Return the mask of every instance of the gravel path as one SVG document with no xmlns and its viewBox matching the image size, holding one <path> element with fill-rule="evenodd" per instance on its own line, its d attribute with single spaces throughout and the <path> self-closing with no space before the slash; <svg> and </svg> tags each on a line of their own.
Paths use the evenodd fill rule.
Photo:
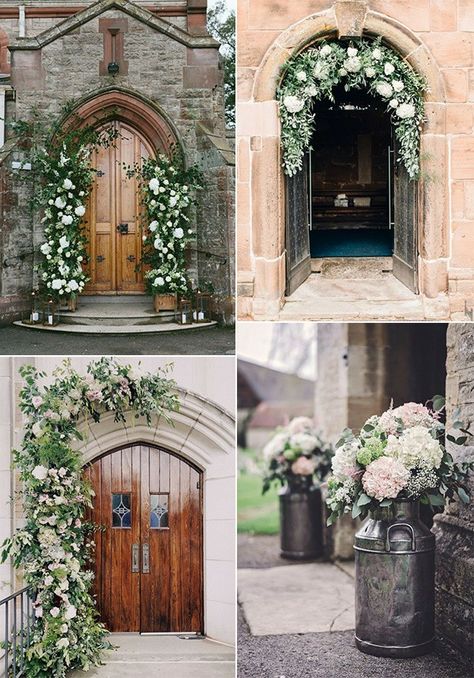
<svg viewBox="0 0 474 678">
<path fill-rule="evenodd" d="M 215 328 L 204 330 L 188 330 L 182 333 L 171 332 L 153 335 L 85 335 L 43 332 L 16 327 L 0 327 L 0 354 L 7 355 L 171 355 L 233 355 L 235 351 L 235 334 L 233 329 Z"/>
</svg>

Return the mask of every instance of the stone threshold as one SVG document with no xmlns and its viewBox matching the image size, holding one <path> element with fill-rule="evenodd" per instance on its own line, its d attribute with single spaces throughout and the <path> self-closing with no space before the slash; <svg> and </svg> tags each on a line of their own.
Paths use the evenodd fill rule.
<svg viewBox="0 0 474 678">
<path fill-rule="evenodd" d="M 13 324 L 26 330 L 35 331 L 69 333 L 91 335 L 107 334 L 108 335 L 126 335 L 157 334 L 173 332 L 182 332 L 195 330 L 208 329 L 217 326 L 217 322 L 214 321 L 206 323 L 195 323 L 188 325 L 182 325 L 178 323 L 167 322 L 158 324 L 134 325 L 74 325 L 60 324 L 52 327 L 43 325 L 26 325 L 19 321 L 15 321 Z"/>
</svg>

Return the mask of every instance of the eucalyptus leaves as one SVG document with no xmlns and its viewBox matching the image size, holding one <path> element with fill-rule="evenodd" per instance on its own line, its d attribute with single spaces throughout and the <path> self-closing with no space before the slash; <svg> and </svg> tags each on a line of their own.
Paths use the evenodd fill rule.
<svg viewBox="0 0 474 678">
<path fill-rule="evenodd" d="M 179 409 L 179 399 L 175 389 L 175 382 L 167 376 L 169 368 L 147 375 L 135 375 L 130 367 L 111 359 L 102 358 L 89 364 L 85 377 L 73 369 L 68 361 L 54 373 L 55 379 L 48 387 L 42 383 L 47 375 L 25 365 L 20 372 L 26 383 L 20 394 L 20 406 L 25 418 L 25 432 L 21 449 L 14 454 L 23 489 L 24 526 L 2 545 L 1 562 L 10 556 L 15 567 L 23 567 L 25 581 L 34 591 L 34 607 L 36 620 L 30 635 L 30 645 L 26 655 L 25 675 L 29 678 L 64 677 L 70 668 L 87 668 L 100 663 L 102 650 L 109 646 L 104 627 L 96 619 L 95 605 L 90 593 L 93 574 L 88 570 L 93 543 L 90 537 L 95 527 L 84 522 L 84 510 L 92 505 L 92 490 L 82 477 L 81 456 L 72 446 L 74 441 L 82 440 L 77 421 L 83 416 L 89 416 L 97 423 L 105 412 L 113 412 L 116 421 L 125 421 L 125 414 L 130 410 L 150 423 L 153 415 L 162 415 L 168 420 L 169 412 Z"/>
<path fill-rule="evenodd" d="M 348 45 L 335 41 L 321 43 L 318 47 L 308 49 L 289 60 L 285 66 L 284 76 L 277 93 L 282 129 L 283 164 L 285 173 L 291 176 L 301 169 L 304 155 L 310 144 L 315 124 L 315 117 L 313 113 L 313 101 L 327 99 L 334 101 L 334 88 L 341 83 L 346 91 L 352 89 L 365 89 L 386 103 L 398 143 L 398 161 L 404 165 L 411 179 L 417 179 L 420 171 L 419 157 L 420 133 L 424 117 L 423 95 L 426 90 L 426 84 L 411 68 L 407 62 L 380 42 L 361 39 Z"/>
</svg>

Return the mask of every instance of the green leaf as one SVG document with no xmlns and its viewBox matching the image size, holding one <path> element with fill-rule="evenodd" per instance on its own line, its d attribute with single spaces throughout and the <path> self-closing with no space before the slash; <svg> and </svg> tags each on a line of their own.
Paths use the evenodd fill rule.
<svg viewBox="0 0 474 678">
<path fill-rule="evenodd" d="M 442 410 L 445 406 L 445 399 L 443 396 L 437 395 L 433 397 L 432 401 L 433 405 L 433 410 L 438 411 Z"/>
<path fill-rule="evenodd" d="M 363 430 L 369 432 L 373 430 L 374 430 L 375 427 L 373 425 L 369 424 L 365 424 L 363 428 Z"/>
<path fill-rule="evenodd" d="M 457 493 L 459 497 L 463 503 L 467 504 L 470 502 L 470 498 L 466 491 L 461 487 L 457 488 Z"/>
<path fill-rule="evenodd" d="M 392 499 L 383 499 L 379 504 L 380 507 L 387 507 L 392 505 Z"/>
<path fill-rule="evenodd" d="M 363 506 L 370 503 L 372 500 L 373 499 L 364 493 L 361 493 L 359 497 L 357 502 L 358 506 Z"/>
<path fill-rule="evenodd" d="M 429 494 L 428 497 L 429 501 L 432 506 L 443 506 L 445 505 L 445 501 L 444 497 L 438 494 Z"/>
<path fill-rule="evenodd" d="M 356 518 L 361 514 L 362 510 L 357 504 L 354 504 L 352 508 L 352 518 Z"/>
</svg>

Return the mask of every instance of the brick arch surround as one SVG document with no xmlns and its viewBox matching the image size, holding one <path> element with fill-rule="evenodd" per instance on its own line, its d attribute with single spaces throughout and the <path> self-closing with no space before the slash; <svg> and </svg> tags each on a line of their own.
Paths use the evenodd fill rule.
<svg viewBox="0 0 474 678">
<path fill-rule="evenodd" d="M 176 129 L 163 111 L 143 97 L 131 92 L 114 88 L 96 94 L 81 101 L 73 111 L 73 115 L 78 115 L 87 123 L 92 123 L 96 120 L 102 123 L 111 120 L 118 120 L 128 124 L 142 134 L 154 150 L 169 155 L 173 147 L 177 146 L 182 150 L 182 145 Z"/>
<path fill-rule="evenodd" d="M 243 234 L 244 242 L 239 243 L 240 252 L 248 252 L 248 256 L 241 256 L 239 270 L 242 297 L 247 297 L 240 309 L 243 316 L 250 315 L 257 319 L 276 319 L 284 301 L 285 287 L 285 179 L 281 166 L 280 131 L 276 90 L 281 74 L 281 68 L 289 58 L 322 38 L 383 36 L 383 41 L 407 60 L 416 71 L 424 77 L 429 87 L 425 107 L 427 120 L 421 134 L 421 163 L 422 177 L 419 183 L 418 264 L 419 288 L 422 294 L 433 298 L 447 290 L 449 246 L 448 231 L 448 172 L 444 80 L 429 50 L 411 30 L 392 18 L 367 9 L 364 2 L 337 2 L 330 9 L 308 16 L 285 29 L 268 48 L 256 72 L 249 100 L 242 105 L 244 113 L 238 134 L 250 137 L 249 187 L 251 212 L 249 232 Z"/>
</svg>

